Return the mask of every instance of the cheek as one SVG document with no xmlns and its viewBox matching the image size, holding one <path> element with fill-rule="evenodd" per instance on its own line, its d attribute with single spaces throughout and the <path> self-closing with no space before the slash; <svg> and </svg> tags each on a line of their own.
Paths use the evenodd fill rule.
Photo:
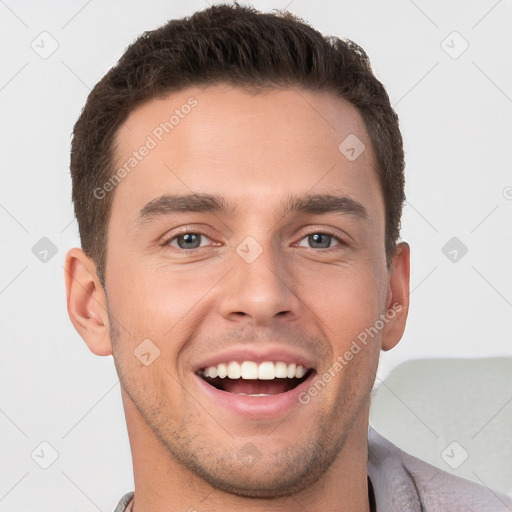
<svg viewBox="0 0 512 512">
<path fill-rule="evenodd" d="M 323 271 L 315 271 L 314 278 L 307 276 L 302 280 L 301 293 L 300 297 L 309 307 L 321 321 L 319 326 L 323 326 L 325 335 L 330 339 L 333 349 L 337 355 L 345 351 L 347 346 L 362 332 L 374 324 L 383 310 L 385 298 L 385 282 L 376 273 L 372 273 L 367 267 L 354 265 L 349 267 L 331 267 Z"/>
<path fill-rule="evenodd" d="M 109 297 L 112 303 L 112 309 L 117 318 L 125 324 L 127 330 L 134 335 L 159 339 L 172 335 L 174 330 L 179 329 L 181 320 L 185 318 L 203 298 L 206 291 L 216 282 L 201 274 L 193 274 L 180 268 L 172 269 L 161 266 L 160 267 L 146 263 L 142 264 L 123 262 L 122 269 L 122 274 L 113 269 L 110 274 L 110 279 L 107 285 Z"/>
<path fill-rule="evenodd" d="M 125 367 L 127 378 L 144 381 L 147 389 L 167 389 L 167 392 L 180 394 L 181 390 L 174 385 L 183 377 L 180 373 L 182 364 L 183 349 L 198 330 L 201 320 L 212 306 L 208 292 L 213 289 L 225 271 L 199 271 L 185 270 L 185 266 L 171 269 L 168 265 L 135 264 L 124 260 L 122 267 L 122 274 L 115 269 L 111 271 L 107 285 L 109 304 L 113 320 L 122 326 L 118 329 L 122 339 L 117 356 Z M 144 360 L 143 354 L 148 353 L 150 359 L 155 358 L 154 363 L 147 367 L 137 358 L 137 354 Z"/>
</svg>

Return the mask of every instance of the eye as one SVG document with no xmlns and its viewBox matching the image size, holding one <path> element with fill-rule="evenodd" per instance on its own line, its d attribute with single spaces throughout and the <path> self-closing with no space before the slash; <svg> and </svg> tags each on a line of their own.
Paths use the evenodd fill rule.
<svg viewBox="0 0 512 512">
<path fill-rule="evenodd" d="M 211 239 L 202 233 L 198 232 L 187 231 L 182 233 L 176 234 L 164 242 L 163 246 L 170 246 L 178 250 L 183 250 L 184 251 L 197 249 L 209 245 L 200 243 L 204 240 L 211 241 Z M 326 250 L 338 246 L 346 246 L 347 244 L 342 238 L 332 233 L 325 231 L 316 231 L 305 236 L 300 240 L 306 240 L 309 245 L 308 248 L 317 249 L 322 249 Z M 337 243 L 333 247 L 332 243 L 333 241 Z M 304 246 L 300 242 L 297 246 Z"/>
<path fill-rule="evenodd" d="M 308 248 L 319 249 L 327 249 L 331 248 L 331 243 L 333 239 L 338 243 L 335 245 L 346 245 L 345 241 L 341 238 L 331 233 L 327 232 L 318 232 L 310 233 L 301 240 L 307 239 L 308 243 L 313 244 L 313 246 Z"/>
<path fill-rule="evenodd" d="M 196 249 L 201 247 L 201 242 L 200 244 L 202 238 L 210 240 L 207 236 L 201 233 L 191 232 L 185 232 L 174 236 L 168 240 L 163 244 L 166 246 L 170 246 L 175 247 L 182 250 L 192 249 Z"/>
</svg>

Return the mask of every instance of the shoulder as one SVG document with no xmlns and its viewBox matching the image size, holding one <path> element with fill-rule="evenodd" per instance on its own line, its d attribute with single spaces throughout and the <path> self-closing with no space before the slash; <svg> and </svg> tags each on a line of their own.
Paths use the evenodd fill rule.
<svg viewBox="0 0 512 512">
<path fill-rule="evenodd" d="M 379 512 L 396 511 L 453 512 L 457 511 L 494 512 L 512 511 L 512 498 L 486 487 L 448 473 L 401 450 L 370 427 L 368 435 L 368 472 L 373 484 Z"/>
<path fill-rule="evenodd" d="M 116 507 L 113 512 L 125 512 L 128 504 L 131 500 L 134 495 L 134 491 L 133 491 L 126 493 L 121 499 Z"/>
</svg>

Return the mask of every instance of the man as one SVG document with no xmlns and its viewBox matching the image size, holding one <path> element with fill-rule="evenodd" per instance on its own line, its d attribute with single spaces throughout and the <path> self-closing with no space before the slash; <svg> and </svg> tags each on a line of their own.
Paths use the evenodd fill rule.
<svg viewBox="0 0 512 512">
<path fill-rule="evenodd" d="M 94 88 L 75 127 L 71 155 L 73 198 L 83 248 L 70 250 L 65 261 L 69 318 L 94 354 L 113 356 L 120 382 L 133 460 L 135 492 L 124 495 L 115 512 L 203 511 L 391 511 L 510 510 L 509 498 L 445 473 L 399 450 L 368 427 L 370 396 L 381 350 L 393 349 L 403 335 L 409 303 L 409 245 L 398 241 L 404 190 L 402 141 L 397 119 L 382 84 L 374 77 L 364 51 L 352 42 L 326 38 L 292 15 L 261 14 L 251 8 L 224 5 L 210 8 L 142 35 Z"/>
</svg>

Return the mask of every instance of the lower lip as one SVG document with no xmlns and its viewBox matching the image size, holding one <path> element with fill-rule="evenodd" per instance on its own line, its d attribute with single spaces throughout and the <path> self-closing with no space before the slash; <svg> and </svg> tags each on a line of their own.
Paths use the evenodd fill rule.
<svg viewBox="0 0 512 512">
<path fill-rule="evenodd" d="M 299 400 L 299 395 L 309 388 L 311 381 L 316 373 L 312 371 L 312 374 L 303 382 L 292 390 L 274 395 L 262 396 L 253 396 L 236 394 L 220 390 L 209 384 L 197 375 L 195 376 L 199 382 L 199 387 L 205 392 L 209 399 L 213 401 L 222 407 L 250 419 L 270 419 L 289 414 L 293 407 L 302 406 Z"/>
</svg>

